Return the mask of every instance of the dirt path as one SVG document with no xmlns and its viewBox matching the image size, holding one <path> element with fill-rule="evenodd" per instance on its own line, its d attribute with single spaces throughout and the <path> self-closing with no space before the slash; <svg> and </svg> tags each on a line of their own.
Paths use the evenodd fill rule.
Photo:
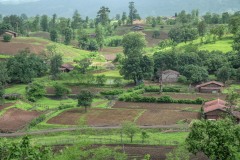
<svg viewBox="0 0 240 160">
<path fill-rule="evenodd" d="M 77 127 L 67 128 L 61 128 L 55 129 L 43 130 L 27 132 L 23 132 L 9 133 L 0 133 L 0 137 L 4 138 L 5 137 L 18 137 L 28 135 L 38 135 L 51 133 L 55 133 L 68 131 L 72 131 L 88 129 L 90 128 L 95 129 L 103 130 L 114 129 L 118 129 L 122 127 L 118 126 L 112 126 L 106 127 L 102 126 L 104 127 L 89 127 L 81 128 Z M 140 128 L 145 129 L 156 129 L 160 128 L 165 129 L 171 128 L 172 129 L 179 129 L 186 128 L 187 130 L 188 126 L 186 125 L 160 125 L 156 126 L 139 126 Z"/>
</svg>

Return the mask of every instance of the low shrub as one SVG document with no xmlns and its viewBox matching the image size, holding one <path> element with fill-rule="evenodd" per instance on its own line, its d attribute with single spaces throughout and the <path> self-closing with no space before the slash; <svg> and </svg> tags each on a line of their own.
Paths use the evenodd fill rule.
<svg viewBox="0 0 240 160">
<path fill-rule="evenodd" d="M 108 41 L 106 45 L 110 47 L 117 47 L 122 45 L 122 38 L 113 38 L 109 40 Z"/>
<path fill-rule="evenodd" d="M 103 95 L 119 95 L 123 93 L 125 91 L 121 90 L 107 90 L 109 91 L 105 91 L 99 92 Z"/>
<path fill-rule="evenodd" d="M 148 86 L 144 88 L 146 92 L 159 92 L 160 88 L 156 86 Z M 165 92 L 180 92 L 180 89 L 175 87 L 164 87 L 162 91 Z"/>
<path fill-rule="evenodd" d="M 3 37 L 3 41 L 6 42 L 10 42 L 12 38 L 12 36 L 7 34 L 4 34 Z"/>
<path fill-rule="evenodd" d="M 42 122 L 46 119 L 46 117 L 43 113 L 43 115 L 41 115 L 37 118 L 30 122 L 28 127 L 31 128 Z"/>
<path fill-rule="evenodd" d="M 58 109 L 61 110 L 68 109 L 69 108 L 73 108 L 74 106 L 67 104 L 63 104 L 59 106 Z"/>
</svg>

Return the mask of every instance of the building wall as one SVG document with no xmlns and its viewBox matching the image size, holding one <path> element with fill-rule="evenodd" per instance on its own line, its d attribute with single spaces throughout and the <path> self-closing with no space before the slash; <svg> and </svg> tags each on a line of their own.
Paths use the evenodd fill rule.
<svg viewBox="0 0 240 160">
<path fill-rule="evenodd" d="M 217 89 L 204 89 L 200 88 L 199 91 L 199 92 L 204 93 L 211 93 L 215 92 L 220 93 L 221 92 L 221 88 Z"/>
<path fill-rule="evenodd" d="M 214 110 L 216 111 L 212 111 L 205 114 L 205 119 L 215 119 L 216 120 L 220 118 L 226 114 L 226 112 L 219 110 Z"/>
<path fill-rule="evenodd" d="M 179 75 L 177 74 L 169 73 L 171 74 L 162 74 L 162 78 L 163 82 L 177 82 L 178 80 Z"/>
</svg>

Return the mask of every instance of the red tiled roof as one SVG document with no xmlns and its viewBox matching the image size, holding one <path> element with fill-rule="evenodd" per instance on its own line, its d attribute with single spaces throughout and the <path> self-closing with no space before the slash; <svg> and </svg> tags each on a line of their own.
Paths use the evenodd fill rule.
<svg viewBox="0 0 240 160">
<path fill-rule="evenodd" d="M 73 70 L 74 68 L 75 67 L 70 64 L 64 64 L 60 67 L 63 68 L 65 68 L 69 70 Z"/>
<path fill-rule="evenodd" d="M 204 87 L 205 86 L 211 84 L 215 84 L 221 87 L 224 87 L 224 84 L 220 82 L 214 81 L 210 81 L 205 83 L 204 83 L 196 86 L 196 88 Z"/>
<path fill-rule="evenodd" d="M 179 75 L 180 73 L 176 71 L 172 70 L 166 70 L 162 72 L 162 74 L 166 74 L 170 73 L 177 74 Z"/>
<path fill-rule="evenodd" d="M 220 110 L 225 111 L 227 107 L 228 109 L 229 107 L 225 105 L 228 104 L 224 101 L 220 99 L 216 99 L 218 100 L 215 100 L 208 102 L 205 103 L 203 109 L 204 109 L 204 113 L 206 113 L 216 110 Z"/>
</svg>

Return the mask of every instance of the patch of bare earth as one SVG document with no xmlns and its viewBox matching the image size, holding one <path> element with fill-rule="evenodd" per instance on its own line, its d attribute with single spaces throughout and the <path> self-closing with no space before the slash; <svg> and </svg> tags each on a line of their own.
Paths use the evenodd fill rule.
<svg viewBox="0 0 240 160">
<path fill-rule="evenodd" d="M 0 41 L 0 53 L 10 55 L 16 55 L 18 52 L 27 48 L 29 48 L 31 52 L 38 54 L 42 52 L 45 48 L 45 47 L 48 43 L 47 42 L 43 42 L 32 39 L 21 39 L 15 38 L 10 42 L 6 42 Z"/>
<path fill-rule="evenodd" d="M 199 93 L 188 94 L 186 93 L 164 93 L 160 95 L 156 93 L 145 93 L 144 96 L 151 97 L 159 97 L 166 96 L 166 95 L 170 96 L 175 99 L 189 99 L 193 100 L 198 98 L 202 98 L 208 100 L 216 99 L 218 98 L 222 99 L 226 99 L 226 95 L 224 94 L 215 94 Z"/>
<path fill-rule="evenodd" d="M 13 105 L 15 104 L 13 103 L 6 103 L 2 105 L 0 105 L 0 111 Z"/>
<path fill-rule="evenodd" d="M 0 132 L 16 132 L 18 130 L 22 129 L 30 122 L 34 119 L 38 117 L 41 113 L 34 111 L 26 111 L 14 108 L 7 110 L 5 114 L 4 112 L 4 115 L 0 117 Z"/>
<path fill-rule="evenodd" d="M 116 56 L 118 53 L 122 53 L 123 52 L 123 48 L 121 47 L 106 47 L 108 48 L 103 48 L 100 53 L 104 56 L 107 61 L 111 61 L 115 60 Z"/>
<path fill-rule="evenodd" d="M 200 113 L 196 112 L 188 112 L 176 110 L 149 110 L 145 112 L 144 112 L 142 116 L 138 119 L 137 124 L 142 125 L 140 126 L 162 125 L 169 125 L 176 124 L 178 121 L 183 120 L 186 122 L 191 122 L 191 120 L 200 118 Z"/>
<path fill-rule="evenodd" d="M 86 120 L 86 124 L 90 126 L 116 126 L 120 125 L 125 121 L 133 121 L 138 114 L 139 114 L 139 110 L 123 109 L 119 110 L 115 109 L 89 109 L 87 113 L 85 113 L 83 109 L 73 109 L 64 112 L 53 118 L 48 121 L 47 123 L 53 124 L 72 125 L 78 125 L 81 118 L 83 118 Z"/>
<path fill-rule="evenodd" d="M 164 103 L 141 103 L 129 102 L 117 101 L 113 107 L 114 108 L 121 108 L 136 109 L 140 109 L 157 110 L 181 110 L 186 108 L 199 109 L 201 108 L 201 105 L 189 104 L 180 104 L 168 103 L 170 104 Z"/>
</svg>

